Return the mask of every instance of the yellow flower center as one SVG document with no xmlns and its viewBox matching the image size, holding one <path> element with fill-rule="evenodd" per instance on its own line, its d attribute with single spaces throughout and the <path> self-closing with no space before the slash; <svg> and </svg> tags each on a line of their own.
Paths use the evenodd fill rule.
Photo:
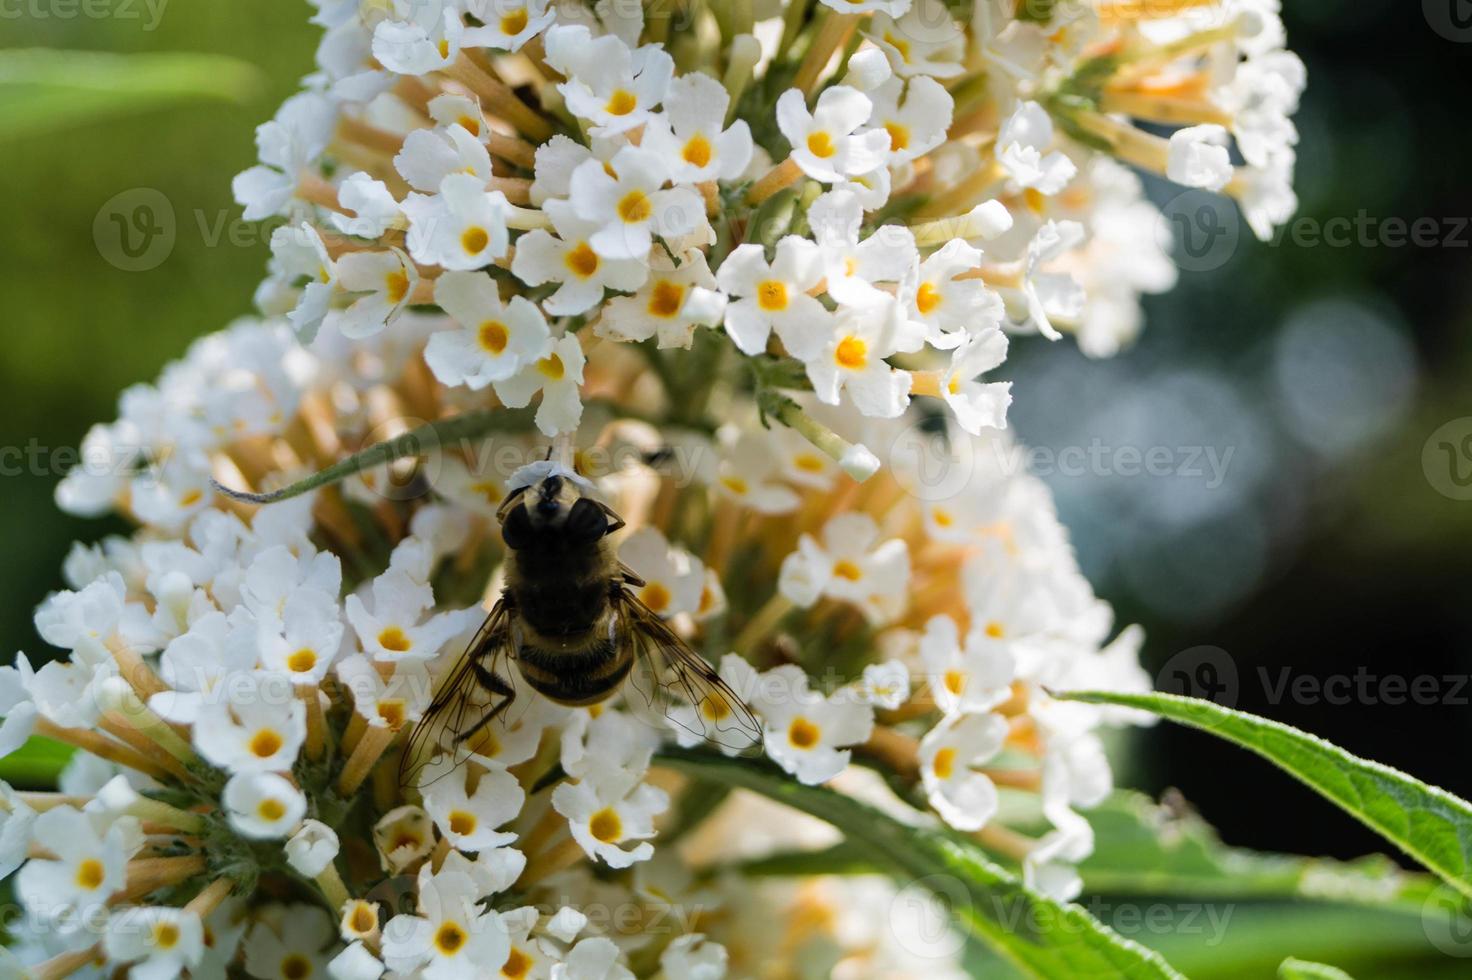
<svg viewBox="0 0 1472 980">
<path fill-rule="evenodd" d="M 863 573 L 860 567 L 854 562 L 846 558 L 835 563 L 833 570 L 834 577 L 856 582 L 862 579 Z"/>
<path fill-rule="evenodd" d="M 366 902 L 357 902 L 349 919 L 349 927 L 355 934 L 365 935 L 370 933 L 378 926 L 378 917 L 374 906 Z"/>
<path fill-rule="evenodd" d="M 633 93 L 623 89 L 618 89 L 613 92 L 605 106 L 605 111 L 611 116 L 625 116 L 634 111 L 638 105 L 637 97 Z"/>
<path fill-rule="evenodd" d="M 401 270 L 389 274 L 385 277 L 386 295 L 389 302 L 394 305 L 398 304 L 406 297 L 409 287 L 409 278 L 407 273 Z"/>
<path fill-rule="evenodd" d="M 397 626 L 390 626 L 382 631 L 378 637 L 378 644 L 387 651 L 398 653 L 406 652 L 412 648 L 412 642 L 402 629 Z"/>
<path fill-rule="evenodd" d="M 600 267 L 600 261 L 597 255 L 591 248 L 587 242 L 580 242 L 577 246 L 567 252 L 564 258 L 564 263 L 573 274 L 581 278 L 586 279 L 594 275 Z"/>
<path fill-rule="evenodd" d="M 920 285 L 917 292 L 916 301 L 917 308 L 922 315 L 929 315 L 942 303 L 942 294 L 933 282 L 927 281 Z"/>
<path fill-rule="evenodd" d="M 817 130 L 808 135 L 806 142 L 808 150 L 815 156 L 822 159 L 827 159 L 836 155 L 837 149 L 831 136 L 827 131 Z"/>
<path fill-rule="evenodd" d="M 593 815 L 589 824 L 589 831 L 596 840 L 606 844 L 613 844 L 622 839 L 622 824 L 621 819 L 616 811 L 610 807 L 602 809 Z"/>
<path fill-rule="evenodd" d="M 489 244 L 489 234 L 485 229 L 478 226 L 473 226 L 466 229 L 462 234 L 461 240 L 464 251 L 470 255 L 476 255 L 483 251 Z"/>
<path fill-rule="evenodd" d="M 886 31 L 883 37 L 885 42 L 892 46 L 901 56 L 907 64 L 910 60 L 911 47 L 908 41 L 895 35 L 892 31 Z"/>
<path fill-rule="evenodd" d="M 514 37 L 522 32 L 526 28 L 529 21 L 529 13 L 524 9 L 513 12 L 502 17 L 500 23 L 501 32 L 505 35 Z"/>
<path fill-rule="evenodd" d="M 701 714 L 710 721 L 718 722 L 732 715 L 732 710 L 726 699 L 718 694 L 709 694 L 701 700 L 700 708 Z"/>
<path fill-rule="evenodd" d="M 495 758 L 500 752 L 502 747 L 496 735 L 488 727 L 481 730 L 467 745 L 468 752 L 488 758 Z"/>
<path fill-rule="evenodd" d="M 722 485 L 735 494 L 739 496 L 745 496 L 749 491 L 749 484 L 743 479 L 737 476 L 726 476 L 721 478 Z"/>
<path fill-rule="evenodd" d="M 847 336 L 840 341 L 835 351 L 835 360 L 842 367 L 855 371 L 863 369 L 867 365 L 868 355 L 867 342 L 855 336 Z"/>
<path fill-rule="evenodd" d="M 656 613 L 662 613 L 669 608 L 672 601 L 672 595 L 669 589 L 661 582 L 651 582 L 643 588 L 640 595 L 641 601 L 652 611 Z"/>
<path fill-rule="evenodd" d="M 180 497 L 179 502 L 182 507 L 190 507 L 199 502 L 203 497 L 203 492 L 197 489 L 193 489 L 188 491 Z"/>
<path fill-rule="evenodd" d="M 527 975 L 533 963 L 532 959 L 519 949 L 513 947 L 506 961 L 501 968 L 501 975 L 509 980 L 519 980 Z"/>
<path fill-rule="evenodd" d="M 179 928 L 174 922 L 161 922 L 155 924 L 152 931 L 152 939 L 155 947 L 162 950 L 172 949 L 179 941 L 181 937 Z"/>
<path fill-rule="evenodd" d="M 956 757 L 957 753 L 955 748 L 947 747 L 937 751 L 932 764 L 933 773 L 941 780 L 946 780 L 950 778 L 954 771 Z"/>
<path fill-rule="evenodd" d="M 821 736 L 821 730 L 811 722 L 802 717 L 796 717 L 790 724 L 788 732 L 789 742 L 798 749 L 811 749 L 819 743 Z"/>
<path fill-rule="evenodd" d="M 286 815 L 286 808 L 283 802 L 275 798 L 266 798 L 259 803 L 257 811 L 259 817 L 264 821 L 273 822 L 281 820 Z"/>
<path fill-rule="evenodd" d="M 441 39 L 437 45 L 438 50 L 442 59 L 448 59 L 450 51 L 450 44 L 448 39 Z"/>
<path fill-rule="evenodd" d="M 708 166 L 713 157 L 713 148 L 710 142 L 702 135 L 696 135 L 687 142 L 682 151 L 682 156 L 685 161 L 693 166 L 700 168 Z"/>
<path fill-rule="evenodd" d="M 284 740 L 280 734 L 270 729 L 262 729 L 254 734 L 249 744 L 249 751 L 258 758 L 269 758 L 277 754 L 283 748 Z"/>
<path fill-rule="evenodd" d="M 487 321 L 480 325 L 477 336 L 478 342 L 482 349 L 494 356 L 498 356 L 504 352 L 509 340 L 509 331 L 504 323 L 492 320 Z"/>
<path fill-rule="evenodd" d="M 987 623 L 984 630 L 987 636 L 996 639 L 1000 639 L 1004 637 L 1006 633 L 1004 625 L 996 620 Z"/>
<path fill-rule="evenodd" d="M 481 121 L 467 114 L 461 116 L 457 119 L 457 123 L 474 135 L 480 136 Z"/>
<path fill-rule="evenodd" d="M 1042 214 L 1046 207 L 1047 197 L 1042 192 L 1035 188 L 1025 188 L 1023 195 L 1024 201 L 1027 207 L 1036 214 Z"/>
<path fill-rule="evenodd" d="M 406 719 L 406 705 L 402 699 L 385 699 L 380 701 L 377 706 L 377 712 L 380 719 L 384 721 L 388 727 L 395 730 L 401 727 Z"/>
<path fill-rule="evenodd" d="M 956 669 L 952 669 L 945 672 L 943 679 L 944 686 L 948 692 L 955 696 L 960 696 L 963 692 L 966 685 L 966 677 L 964 673 Z"/>
<path fill-rule="evenodd" d="M 468 937 L 463 929 L 457 924 L 453 922 L 445 922 L 439 928 L 434 937 L 434 946 L 442 955 L 451 956 L 459 952 L 464 946 Z"/>
<path fill-rule="evenodd" d="M 940 527 L 950 527 L 954 522 L 949 512 L 938 507 L 933 509 L 932 514 L 932 518 L 935 524 Z"/>
<path fill-rule="evenodd" d="M 303 648 L 291 654 L 287 659 L 286 663 L 289 670 L 294 673 L 303 673 L 311 671 L 317 665 L 317 656 L 314 650 Z"/>
<path fill-rule="evenodd" d="M 768 280 L 760 283 L 757 289 L 757 300 L 761 309 L 771 312 L 775 312 L 785 310 L 789 303 L 787 287 L 783 282 L 776 280 Z"/>
<path fill-rule="evenodd" d="M 290 954 L 282 961 L 280 969 L 281 975 L 286 980 L 306 980 L 313 974 L 313 968 L 309 959 L 301 954 Z"/>
<path fill-rule="evenodd" d="M 651 315 L 666 319 L 674 318 L 683 308 L 685 291 L 683 286 L 668 280 L 659 280 L 653 286 L 647 310 Z"/>
<path fill-rule="evenodd" d="M 87 890 L 95 890 L 101 886 L 105 878 L 105 870 L 101 861 L 89 858 L 82 861 L 78 866 L 75 881 L 78 887 Z"/>
<path fill-rule="evenodd" d="M 458 836 L 467 836 L 474 833 L 478 825 L 478 820 L 474 814 L 461 810 L 451 811 L 448 817 L 448 825 L 451 832 Z"/>
<path fill-rule="evenodd" d="M 559 355 L 554 353 L 537 361 L 537 368 L 546 378 L 552 381 L 559 381 L 565 376 L 565 367 Z"/>
<path fill-rule="evenodd" d="M 636 224 L 648 221 L 651 217 L 653 208 L 650 198 L 643 192 L 639 190 L 634 190 L 627 193 L 618 203 L 616 209 L 619 216 L 625 223 Z"/>
<path fill-rule="evenodd" d="M 909 128 L 897 122 L 889 122 L 884 124 L 885 130 L 889 133 L 891 141 L 891 150 L 896 151 L 903 151 L 909 147 L 911 136 Z"/>
</svg>

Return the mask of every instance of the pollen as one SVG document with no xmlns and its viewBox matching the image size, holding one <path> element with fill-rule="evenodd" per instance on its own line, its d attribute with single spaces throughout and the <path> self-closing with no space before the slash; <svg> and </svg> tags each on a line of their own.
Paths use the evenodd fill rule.
<svg viewBox="0 0 1472 980">
<path fill-rule="evenodd" d="M 932 510 L 932 519 L 938 527 L 950 527 L 954 524 L 954 520 L 950 513 L 942 508 L 937 507 Z"/>
<path fill-rule="evenodd" d="M 835 351 L 835 360 L 840 366 L 850 370 L 862 370 L 868 364 L 868 344 L 863 340 L 854 336 L 848 336 L 839 342 Z"/>
<path fill-rule="evenodd" d="M 561 381 L 565 374 L 565 367 L 559 355 L 554 353 L 537 361 L 537 370 L 551 381 Z"/>
<path fill-rule="evenodd" d="M 168 950 L 177 945 L 181 937 L 179 928 L 174 922 L 161 922 L 154 925 L 152 932 L 152 940 L 155 947 L 161 950 Z"/>
<path fill-rule="evenodd" d="M 286 807 L 281 801 L 275 798 L 266 798 L 260 802 L 257 808 L 257 814 L 263 821 L 272 822 L 281 820 L 286 815 Z"/>
<path fill-rule="evenodd" d="M 448 39 L 441 39 L 438 43 L 437 47 L 440 54 L 443 59 L 448 59 L 450 51 L 450 44 Z"/>
<path fill-rule="evenodd" d="M 943 297 L 939 290 L 933 282 L 927 281 L 919 286 L 916 297 L 916 304 L 919 311 L 922 315 L 929 315 L 941 304 Z"/>
<path fill-rule="evenodd" d="M 401 699 L 387 699 L 378 701 L 377 708 L 378 717 L 386 723 L 389 728 L 396 730 L 402 726 L 406 719 L 405 702 Z"/>
<path fill-rule="evenodd" d="M 769 312 L 778 312 L 786 309 L 789 304 L 787 288 L 783 282 L 776 280 L 766 280 L 759 284 L 757 290 L 757 298 L 760 308 Z"/>
<path fill-rule="evenodd" d="M 459 952 L 465 945 L 468 937 L 465 932 L 456 922 L 444 922 L 434 935 L 434 945 L 441 955 L 452 956 Z"/>
<path fill-rule="evenodd" d="M 105 878 L 105 870 L 101 861 L 88 858 L 79 863 L 75 880 L 78 887 L 87 890 L 95 890 L 101 886 Z"/>
<path fill-rule="evenodd" d="M 622 822 L 617 812 L 611 807 L 606 807 L 593 815 L 589 823 L 589 832 L 597 840 L 606 844 L 614 844 L 622 839 Z"/>
<path fill-rule="evenodd" d="M 409 278 L 406 272 L 401 270 L 387 274 L 385 278 L 385 291 L 387 299 L 391 304 L 396 305 L 403 301 L 408 294 L 409 286 Z"/>
<path fill-rule="evenodd" d="M 639 190 L 633 190 L 626 194 L 617 204 L 616 209 L 620 219 L 629 224 L 636 224 L 648 221 L 651 217 L 653 212 L 652 202 L 644 192 Z"/>
<path fill-rule="evenodd" d="M 464 250 L 468 255 L 477 255 L 486 249 L 489 243 L 489 234 L 485 229 L 478 226 L 468 227 L 462 234 L 461 243 Z"/>
<path fill-rule="evenodd" d="M 828 159 L 836 155 L 837 149 L 831 136 L 827 131 L 817 130 L 808 135 L 806 142 L 808 150 L 815 156 L 821 159 Z"/>
<path fill-rule="evenodd" d="M 567 268 L 578 277 L 585 279 L 589 278 L 597 272 L 600 266 L 600 259 L 587 242 L 580 242 L 577 246 L 569 250 L 564 257 L 564 262 Z"/>
<path fill-rule="evenodd" d="M 280 966 L 281 976 L 286 980 L 306 980 L 313 975 L 313 967 L 310 960 L 305 955 L 293 953 L 284 958 Z"/>
<path fill-rule="evenodd" d="M 662 613 L 670 607 L 673 597 L 668 587 L 659 582 L 651 582 L 642 589 L 640 596 L 641 601 L 652 611 L 656 613 Z"/>
<path fill-rule="evenodd" d="M 996 639 L 1001 639 L 1005 637 L 1006 633 L 1004 625 L 994 620 L 987 623 L 984 630 L 987 636 Z"/>
<path fill-rule="evenodd" d="M 397 626 L 390 626 L 382 631 L 377 638 L 380 646 L 385 650 L 396 653 L 403 653 L 409 651 L 412 646 L 412 642 L 402 629 Z"/>
<path fill-rule="evenodd" d="M 896 122 L 889 122 L 884 124 L 884 129 L 889 133 L 891 141 L 891 151 L 903 151 L 909 147 L 911 140 L 911 135 L 908 127 Z"/>
<path fill-rule="evenodd" d="M 468 836 L 474 833 L 478 825 L 478 819 L 474 814 L 461 810 L 451 811 L 448 816 L 447 821 L 449 829 L 452 833 L 458 836 Z"/>
<path fill-rule="evenodd" d="M 249 749 L 255 757 L 265 759 L 276 755 L 284 745 L 284 741 L 281 735 L 272 729 L 263 729 L 256 732 L 249 742 Z"/>
<path fill-rule="evenodd" d="M 518 35 L 527 28 L 529 17 L 527 10 L 523 9 L 504 15 L 500 22 L 500 29 L 503 34 L 512 37 Z"/>
<path fill-rule="evenodd" d="M 950 778 L 954 772 L 957 750 L 951 747 L 946 747 L 937 752 L 932 763 L 932 770 L 939 779 L 946 780 Z"/>
<path fill-rule="evenodd" d="M 821 731 L 816 725 L 804 718 L 799 716 L 791 722 L 788 732 L 788 740 L 795 747 L 799 749 L 811 749 L 819 743 L 821 736 Z"/>
<path fill-rule="evenodd" d="M 509 980 L 518 980 L 527 976 L 533 963 L 530 957 L 517 948 L 513 948 L 501 969 L 501 975 Z"/>
<path fill-rule="evenodd" d="M 860 581 L 863 577 L 862 569 L 852 561 L 845 558 L 835 563 L 832 574 L 836 577 L 855 582 Z"/>
<path fill-rule="evenodd" d="M 611 95 L 605 106 L 605 111 L 611 116 L 626 116 L 635 110 L 638 106 L 638 100 L 635 94 L 625 89 L 616 89 Z"/>
<path fill-rule="evenodd" d="M 509 338 L 509 331 L 504 323 L 492 320 L 481 324 L 477 333 L 477 339 L 480 347 L 487 352 L 494 356 L 498 356 L 504 352 L 508 344 Z"/>
<path fill-rule="evenodd" d="M 285 662 L 289 670 L 294 673 L 305 673 L 311 671 L 317 664 L 317 654 L 309 648 L 304 648 L 292 653 Z"/>
<path fill-rule="evenodd" d="M 683 309 L 685 292 L 684 287 L 668 280 L 659 280 L 653 287 L 647 311 L 652 315 L 665 319 L 674 318 Z"/>
<path fill-rule="evenodd" d="M 943 683 L 946 690 L 954 696 L 960 696 L 964 691 L 967 679 L 964 673 L 956 669 L 952 669 L 945 672 L 943 679 Z"/>
<path fill-rule="evenodd" d="M 699 168 L 703 168 L 709 165 L 713 157 L 713 148 L 710 142 L 702 135 L 695 135 L 684 145 L 682 152 L 682 157 L 687 163 Z"/>
</svg>

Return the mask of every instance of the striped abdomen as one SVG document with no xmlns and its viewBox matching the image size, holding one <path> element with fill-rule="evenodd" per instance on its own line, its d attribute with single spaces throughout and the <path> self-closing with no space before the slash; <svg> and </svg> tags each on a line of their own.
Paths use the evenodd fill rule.
<svg viewBox="0 0 1472 980">
<path fill-rule="evenodd" d="M 526 636 L 516 654 L 521 674 L 536 691 L 553 701 L 567 706 L 585 706 L 598 703 L 610 697 L 627 677 L 634 660 L 632 645 L 617 645 L 604 629 L 602 636 L 587 633 L 580 644 L 546 643 L 547 637 Z"/>
</svg>

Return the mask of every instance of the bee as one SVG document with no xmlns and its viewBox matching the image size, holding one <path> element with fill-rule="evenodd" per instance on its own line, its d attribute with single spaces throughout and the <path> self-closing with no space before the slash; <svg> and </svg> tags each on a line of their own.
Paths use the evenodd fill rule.
<svg viewBox="0 0 1472 980">
<path fill-rule="evenodd" d="M 591 495 L 592 485 L 570 470 L 550 461 L 528 465 L 511 478 L 512 488 L 495 514 L 508 552 L 504 587 L 486 620 L 440 689 L 413 733 L 403 764 L 410 768 L 431 755 L 459 749 L 508 712 L 518 695 L 506 671 L 512 663 L 531 690 L 555 703 L 571 707 L 593 706 L 608 700 L 627 685 L 637 688 L 645 706 L 697 736 L 736 751 L 761 741 L 761 728 L 750 708 L 684 640 L 634 594 L 646 582 L 619 561 L 609 537 L 626 523 L 606 504 Z"/>
</svg>

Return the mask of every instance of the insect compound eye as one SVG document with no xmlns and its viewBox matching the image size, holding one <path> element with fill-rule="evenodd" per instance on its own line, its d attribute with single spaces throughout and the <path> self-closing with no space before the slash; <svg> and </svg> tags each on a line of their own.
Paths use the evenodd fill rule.
<svg viewBox="0 0 1472 980">
<path fill-rule="evenodd" d="M 511 511 L 502 525 L 502 536 L 507 547 L 516 550 L 523 548 L 528 542 L 532 534 L 532 528 L 529 516 L 524 507 L 516 507 Z"/>
</svg>

